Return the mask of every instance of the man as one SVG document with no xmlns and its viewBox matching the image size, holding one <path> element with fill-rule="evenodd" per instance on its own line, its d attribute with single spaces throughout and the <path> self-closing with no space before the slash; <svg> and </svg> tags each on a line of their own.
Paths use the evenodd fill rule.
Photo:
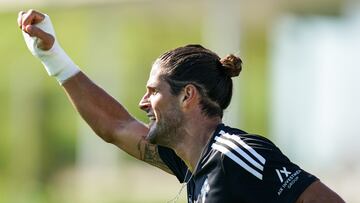
<svg viewBox="0 0 360 203">
<path fill-rule="evenodd" d="M 294 164 L 270 141 L 260 136 L 248 134 L 244 131 L 226 126 L 222 122 L 223 111 L 229 105 L 232 94 L 232 77 L 239 75 L 241 68 L 241 60 L 231 54 L 222 60 L 214 53 L 198 45 L 190 45 L 172 50 L 159 57 L 153 65 L 147 85 L 147 91 L 140 102 L 140 108 L 146 112 L 150 120 L 150 125 L 144 125 L 129 114 L 124 107 L 94 83 L 75 65 L 58 44 L 49 16 L 33 10 L 19 13 L 18 23 L 23 32 L 26 43 L 31 52 L 40 59 L 49 74 L 57 79 L 64 89 L 77 110 L 96 133 L 107 142 L 114 144 L 136 158 L 153 165 L 177 177 L 179 181 L 187 185 L 189 202 L 214 202 L 218 203 L 251 202 L 328 202 L 344 202 L 339 196 L 315 177 Z"/>
</svg>

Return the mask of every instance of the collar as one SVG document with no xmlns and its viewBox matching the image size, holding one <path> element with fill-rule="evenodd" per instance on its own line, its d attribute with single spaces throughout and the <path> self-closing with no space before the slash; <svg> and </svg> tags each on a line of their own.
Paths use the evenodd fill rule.
<svg viewBox="0 0 360 203">
<path fill-rule="evenodd" d="M 220 123 L 216 128 L 213 134 L 204 147 L 199 159 L 196 165 L 195 169 L 193 173 L 194 177 L 199 172 L 202 167 L 204 163 L 206 163 L 208 156 L 207 156 L 211 150 L 211 146 L 214 142 L 215 140 L 215 136 L 219 134 L 222 129 L 223 129 L 225 125 L 222 123 Z"/>
</svg>

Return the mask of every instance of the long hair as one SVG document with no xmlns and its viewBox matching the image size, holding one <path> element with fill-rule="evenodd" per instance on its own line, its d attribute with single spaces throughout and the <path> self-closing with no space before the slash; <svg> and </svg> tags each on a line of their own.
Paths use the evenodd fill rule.
<svg viewBox="0 0 360 203">
<path fill-rule="evenodd" d="M 161 66 L 162 78 L 169 83 L 172 95 L 178 95 L 182 89 L 184 87 L 188 84 L 193 84 L 199 91 L 202 97 L 200 103 L 203 113 L 209 117 L 218 116 L 223 117 L 223 112 L 229 105 L 232 97 L 233 83 L 231 78 L 239 75 L 242 68 L 242 62 L 240 58 L 233 55 L 229 55 L 222 59 L 215 53 L 199 45 L 187 45 L 187 46 L 176 48 L 165 53 L 158 58 L 156 62 Z"/>
</svg>

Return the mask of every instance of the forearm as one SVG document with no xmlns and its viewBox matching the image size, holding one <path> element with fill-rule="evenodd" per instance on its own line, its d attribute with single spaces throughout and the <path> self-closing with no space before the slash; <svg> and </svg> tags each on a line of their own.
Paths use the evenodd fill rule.
<svg viewBox="0 0 360 203">
<path fill-rule="evenodd" d="M 107 142 L 114 142 L 114 137 L 117 131 L 128 123 L 132 122 L 134 119 L 126 110 L 123 106 L 101 88 L 95 84 L 94 84 L 84 73 L 80 72 L 62 84 L 70 100 L 76 109 L 82 117 L 89 125 L 95 132 L 98 135 Z"/>
<path fill-rule="evenodd" d="M 27 12 L 19 11 L 18 24 L 22 31 L 24 39 L 28 48 L 33 55 L 41 61 L 49 75 L 53 77 L 62 85 L 70 100 L 82 117 L 99 136 L 107 142 L 114 144 L 129 154 L 137 158 L 160 168 L 168 172 L 169 170 L 160 158 L 157 150 L 157 146 L 151 144 L 145 139 L 149 130 L 147 126 L 133 118 L 126 110 L 123 106 L 101 88 L 92 82 L 78 67 L 65 52 L 57 42 L 55 33 L 49 16 L 34 10 L 30 10 Z"/>
</svg>

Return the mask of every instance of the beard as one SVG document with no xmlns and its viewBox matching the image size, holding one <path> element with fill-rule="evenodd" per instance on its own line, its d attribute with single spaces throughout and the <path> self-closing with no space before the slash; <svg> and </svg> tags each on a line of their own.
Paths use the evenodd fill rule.
<svg viewBox="0 0 360 203">
<path fill-rule="evenodd" d="M 183 123 L 183 117 L 182 112 L 177 108 L 179 107 L 175 107 L 171 110 L 166 112 L 159 120 L 153 121 L 149 124 L 150 129 L 148 134 L 146 138 L 150 143 L 155 144 L 162 145 L 160 146 L 170 147 L 170 148 L 175 145 L 180 138 L 180 134 L 179 132 Z"/>
</svg>

